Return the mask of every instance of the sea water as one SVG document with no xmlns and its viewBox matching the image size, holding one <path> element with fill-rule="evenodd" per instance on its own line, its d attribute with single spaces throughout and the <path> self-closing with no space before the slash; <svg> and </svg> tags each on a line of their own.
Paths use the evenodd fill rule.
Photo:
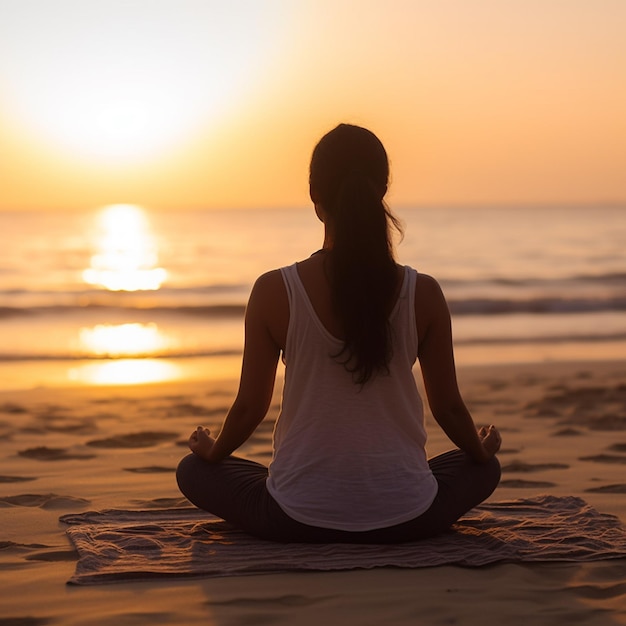
<svg viewBox="0 0 626 626">
<path fill-rule="evenodd" d="M 155 212 L 136 206 L 117 205 L 78 213 L 48 212 L 0 212 L 0 374 L 4 374 L 4 388 L 19 368 L 32 377 L 31 384 L 55 382 L 133 382 L 171 378 L 182 363 L 198 374 L 219 371 L 225 357 L 238 364 L 243 346 L 243 316 L 248 295 L 258 274 L 303 259 L 322 246 L 323 229 L 310 208 Z M 612 206 L 562 207 L 405 207 L 394 210 L 404 225 L 402 239 L 397 241 L 397 260 L 438 278 L 452 313 L 457 362 L 462 364 L 626 357 L 626 208 Z M 103 367 L 117 375 L 102 375 Z"/>
</svg>

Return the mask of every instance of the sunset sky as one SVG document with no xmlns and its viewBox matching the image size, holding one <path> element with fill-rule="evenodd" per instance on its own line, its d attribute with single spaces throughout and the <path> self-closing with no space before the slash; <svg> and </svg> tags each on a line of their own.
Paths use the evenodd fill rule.
<svg viewBox="0 0 626 626">
<path fill-rule="evenodd" d="M 398 205 L 587 203 L 626 202 L 626 1 L 620 0 L 219 0 L 0 0 L 0 209 L 88 209 L 113 203 L 136 203 L 153 209 L 303 206 L 308 203 L 307 170 L 311 150 L 321 135 L 342 120 L 367 126 L 385 142 L 392 164 L 391 202 Z"/>
</svg>

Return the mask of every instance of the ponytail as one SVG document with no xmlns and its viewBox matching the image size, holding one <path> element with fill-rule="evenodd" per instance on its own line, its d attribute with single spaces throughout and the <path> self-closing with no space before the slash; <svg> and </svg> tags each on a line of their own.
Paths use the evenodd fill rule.
<svg viewBox="0 0 626 626">
<path fill-rule="evenodd" d="M 330 222 L 332 240 L 328 268 L 334 312 L 340 321 L 344 332 L 344 347 L 334 356 L 353 375 L 355 383 L 363 385 L 378 373 L 387 373 L 391 354 L 391 340 L 388 321 L 397 289 L 397 271 L 393 253 L 390 225 L 401 231 L 399 221 L 388 211 L 383 199 L 386 192 L 389 172 L 387 156 L 382 144 L 370 131 L 354 126 L 342 124 L 323 138 L 313 153 L 310 182 L 312 198 L 323 206 Z"/>
</svg>

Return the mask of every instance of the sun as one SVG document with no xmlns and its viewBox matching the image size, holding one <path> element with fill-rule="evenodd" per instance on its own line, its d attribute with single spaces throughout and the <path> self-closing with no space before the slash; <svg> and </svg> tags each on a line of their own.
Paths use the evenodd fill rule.
<svg viewBox="0 0 626 626">
<path fill-rule="evenodd" d="M 22 128 L 36 138 L 71 156 L 98 162 L 121 164 L 152 159 L 188 140 L 246 99 L 244 93 L 261 82 L 264 69 L 274 53 L 284 15 L 277 2 L 238 1 L 231 4 L 211 0 L 168 2 L 110 0 L 106 2 L 46 1 L 35 2 L 13 3 L 10 11 L 5 11 L 0 22 L 0 73 L 4 105 Z"/>
</svg>

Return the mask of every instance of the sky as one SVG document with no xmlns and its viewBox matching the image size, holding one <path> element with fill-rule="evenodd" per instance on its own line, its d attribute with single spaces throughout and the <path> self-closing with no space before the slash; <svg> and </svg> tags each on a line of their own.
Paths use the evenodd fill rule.
<svg viewBox="0 0 626 626">
<path fill-rule="evenodd" d="M 87 210 L 115 203 L 132 203 L 155 209 L 299 207 L 308 205 L 308 163 L 313 146 L 322 135 L 342 121 L 366 126 L 378 135 L 387 148 L 393 173 L 388 201 L 393 205 L 510 205 L 626 203 L 626 2 L 620 0 L 209 0 L 0 0 L 0 210 Z"/>
</svg>

